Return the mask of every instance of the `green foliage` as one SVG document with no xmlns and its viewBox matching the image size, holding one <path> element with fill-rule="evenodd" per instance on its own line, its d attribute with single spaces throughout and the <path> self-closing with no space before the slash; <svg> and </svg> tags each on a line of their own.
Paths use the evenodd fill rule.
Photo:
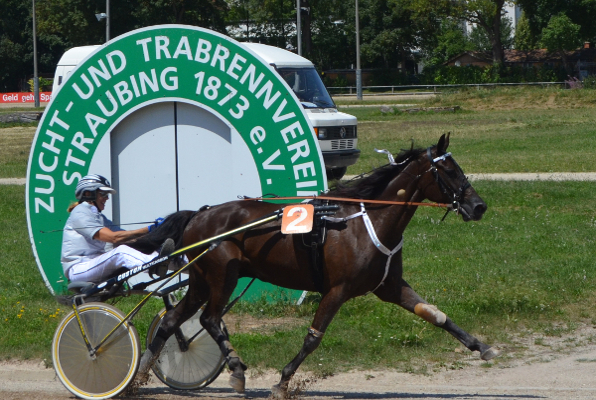
<svg viewBox="0 0 596 400">
<path fill-rule="evenodd" d="M 450 19 L 442 21 L 439 32 L 436 39 L 436 44 L 430 45 L 426 51 L 425 58 L 426 67 L 432 67 L 440 65 L 452 58 L 466 51 L 473 50 L 473 47 L 469 40 L 465 34 L 460 23 Z"/>
<path fill-rule="evenodd" d="M 572 22 L 570 18 L 563 14 L 559 14 L 554 16 L 550 19 L 548 24 L 542 31 L 541 44 L 551 52 L 571 51 L 577 49 L 581 45 L 580 26 Z"/>
<path fill-rule="evenodd" d="M 473 66 L 438 66 L 437 67 L 425 69 L 420 81 L 426 84 L 475 84 L 498 83 L 548 82 L 561 82 L 568 76 L 564 68 L 553 68 L 549 66 L 544 66 L 540 68 L 531 67 L 527 68 L 516 66 L 512 66 L 504 67 L 498 64 L 485 67 Z"/>
<path fill-rule="evenodd" d="M 51 88 L 53 80 L 41 77 L 38 77 L 38 83 L 40 92 L 41 91 L 51 90 Z M 28 80 L 28 84 L 31 92 L 34 92 L 35 84 L 34 85 L 34 80 L 33 78 Z"/>
<path fill-rule="evenodd" d="M 584 41 L 593 41 L 596 37 L 596 26 L 593 22 L 596 18 L 596 2 L 589 0 L 567 0 L 563 1 L 543 0 L 516 0 L 516 4 L 522 8 L 527 17 L 532 36 L 537 39 L 543 30 L 548 24 L 552 16 L 555 16 L 562 13 L 569 17 L 572 22 L 580 27 L 580 38 Z"/>
<path fill-rule="evenodd" d="M 595 75 L 592 75 L 585 77 L 583 81 L 583 87 L 586 89 L 596 89 L 596 77 Z"/>
<path fill-rule="evenodd" d="M 538 38 L 534 36 L 531 30 L 529 21 L 525 13 L 526 12 L 522 12 L 521 18 L 520 18 L 516 27 L 515 33 L 514 44 L 514 48 L 518 50 L 529 51 L 537 48 Z"/>
<path fill-rule="evenodd" d="M 492 52 L 492 44 L 489 38 L 487 30 L 476 26 L 472 28 L 472 29 L 469 35 L 469 42 L 471 43 L 473 50 L 488 52 Z M 501 20 L 500 38 L 503 49 L 509 49 L 513 47 L 513 42 L 514 40 L 512 35 L 513 29 L 512 23 L 510 18 L 503 16 Z"/>
</svg>

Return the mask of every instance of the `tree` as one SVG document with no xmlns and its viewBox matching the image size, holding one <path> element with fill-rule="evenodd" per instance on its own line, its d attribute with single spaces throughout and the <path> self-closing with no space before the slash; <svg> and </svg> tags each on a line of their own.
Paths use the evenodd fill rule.
<svg viewBox="0 0 596 400">
<path fill-rule="evenodd" d="M 452 58 L 466 51 L 474 50 L 473 45 L 465 34 L 464 29 L 461 23 L 450 18 L 446 18 L 440 25 L 440 29 L 436 37 L 435 43 L 428 42 L 424 51 L 426 64 L 431 67 L 440 65 Z"/>
<path fill-rule="evenodd" d="M 519 20 L 515 31 L 514 46 L 515 49 L 524 51 L 528 51 L 532 50 L 536 48 L 538 43 L 538 38 L 534 36 L 530 28 L 529 20 L 523 11 L 520 20 Z"/>
<path fill-rule="evenodd" d="M 593 23 L 596 19 L 596 0 L 515 0 L 515 3 L 522 8 L 528 20 L 532 37 L 537 38 L 541 35 L 542 31 L 548 24 L 552 16 L 563 13 L 575 24 L 579 25 L 580 29 L 579 33 L 582 40 L 587 41 L 596 41 L 596 24 Z"/>
<path fill-rule="evenodd" d="M 444 16 L 450 16 L 455 19 L 459 19 L 474 24 L 485 32 L 490 43 L 494 63 L 503 63 L 504 55 L 501 32 L 502 28 L 502 18 L 505 14 L 504 8 L 505 4 L 513 3 L 509 0 L 409 0 L 418 13 L 426 14 L 438 10 Z"/>
<path fill-rule="evenodd" d="M 569 75 L 572 73 L 568 61 L 567 51 L 576 50 L 581 43 L 580 26 L 574 23 L 564 14 L 559 14 L 552 17 L 547 25 L 542 32 L 542 45 L 550 52 L 555 52 L 561 55 L 566 70 Z"/>
<path fill-rule="evenodd" d="M 469 39 L 475 51 L 492 52 L 492 43 L 485 30 L 475 25 L 472 29 L 469 35 Z M 504 15 L 501 19 L 501 27 L 500 32 L 501 38 L 501 42 L 503 49 L 509 49 L 513 47 L 514 40 L 512 34 L 513 29 L 511 19 Z"/>
</svg>

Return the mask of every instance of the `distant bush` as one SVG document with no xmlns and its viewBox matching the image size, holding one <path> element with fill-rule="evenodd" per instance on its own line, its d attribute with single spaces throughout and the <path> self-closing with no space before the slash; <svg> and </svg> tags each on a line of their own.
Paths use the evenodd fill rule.
<svg viewBox="0 0 596 400">
<path fill-rule="evenodd" d="M 475 84 L 498 83 L 517 83 L 540 82 L 562 82 L 567 76 L 563 68 L 554 68 L 546 66 L 539 68 L 532 67 L 528 68 L 517 66 L 490 65 L 486 67 L 472 66 L 440 66 L 425 69 L 420 79 L 422 84 Z"/>
<path fill-rule="evenodd" d="M 583 81 L 583 87 L 586 89 L 596 89 L 596 75 L 591 75 L 586 77 L 585 77 Z"/>
</svg>

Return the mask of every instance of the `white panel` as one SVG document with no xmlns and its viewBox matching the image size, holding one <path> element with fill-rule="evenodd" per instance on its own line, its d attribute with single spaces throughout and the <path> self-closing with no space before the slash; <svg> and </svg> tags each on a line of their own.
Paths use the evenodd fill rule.
<svg viewBox="0 0 596 400">
<path fill-rule="evenodd" d="M 112 183 L 113 183 L 111 166 L 110 135 L 104 135 L 97 147 L 89 166 L 89 174 L 98 174 L 107 178 Z M 110 196 L 110 200 L 106 202 L 106 205 L 103 214 L 109 219 L 113 220 L 113 196 Z M 73 189 L 73 197 L 74 195 L 74 187 Z"/>
<path fill-rule="evenodd" d="M 177 103 L 178 159 L 179 173 L 178 180 L 180 209 L 188 209 L 195 210 L 206 204 L 213 205 L 236 199 L 238 195 L 261 196 L 261 190 L 259 178 L 256 166 L 247 146 L 238 133 L 216 116 L 201 108 L 183 103 Z"/>
<path fill-rule="evenodd" d="M 158 217 L 177 211 L 175 135 L 174 103 L 156 103 L 142 108 L 127 117 L 112 131 L 111 140 L 112 162 L 112 182 L 118 193 L 113 196 L 113 215 L 115 223 L 128 224 L 134 222 L 151 221 Z M 128 230 L 148 225 L 144 224 L 122 226 Z"/>
</svg>

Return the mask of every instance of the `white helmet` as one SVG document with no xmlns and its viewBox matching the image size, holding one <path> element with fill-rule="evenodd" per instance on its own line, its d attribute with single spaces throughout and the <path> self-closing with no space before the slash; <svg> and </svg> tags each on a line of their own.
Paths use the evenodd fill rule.
<svg viewBox="0 0 596 400">
<path fill-rule="evenodd" d="M 113 194 L 117 191 L 110 187 L 110 182 L 104 177 L 100 175 L 92 174 L 93 175 L 88 175 L 80 179 L 76 187 L 75 192 L 75 196 L 78 200 L 87 201 L 93 201 L 97 198 L 95 196 L 97 190 L 108 192 Z M 83 197 L 84 191 L 93 192 L 91 196 Z"/>
</svg>

